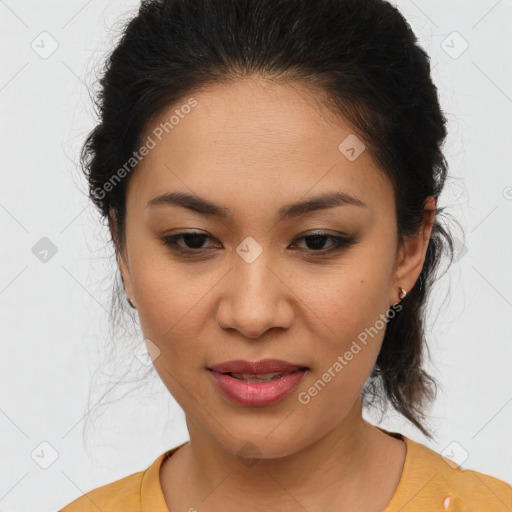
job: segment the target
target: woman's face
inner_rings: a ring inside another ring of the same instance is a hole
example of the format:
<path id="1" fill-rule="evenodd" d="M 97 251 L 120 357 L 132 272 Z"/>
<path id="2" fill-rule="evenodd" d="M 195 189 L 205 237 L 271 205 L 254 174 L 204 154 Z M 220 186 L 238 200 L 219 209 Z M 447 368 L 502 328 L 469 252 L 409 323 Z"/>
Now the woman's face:
<path id="1" fill-rule="evenodd" d="M 265 457 L 279 457 L 296 452 L 356 417 L 360 393 L 378 355 L 385 330 L 383 319 L 390 306 L 398 301 L 398 285 L 409 291 L 419 275 L 429 237 L 411 241 L 406 253 L 398 250 L 393 189 L 347 123 L 332 116 L 307 90 L 262 81 L 246 80 L 205 90 L 169 109 L 146 134 L 155 142 L 130 179 L 127 190 L 126 243 L 120 262 L 125 288 L 138 311 L 144 336 L 161 350 L 153 364 L 169 391 L 184 410 L 189 425 L 235 454 L 250 442 Z M 221 392 L 209 368 L 222 362 L 240 359 L 254 361 L 268 358 L 284 360 L 308 368 L 293 391 L 275 403 L 255 405 L 237 403 Z M 155 197 L 178 193 L 194 196 L 197 208 L 180 206 Z M 346 194 L 355 200 L 308 202 L 336 194 Z M 174 239 L 174 245 L 165 245 L 165 237 L 186 233 L 197 232 L 203 236 L 181 236 Z M 210 212 L 198 203 L 209 202 L 226 215 Z M 336 237 L 350 241 L 336 249 Z M 303 208 L 290 205 L 309 203 Z"/>

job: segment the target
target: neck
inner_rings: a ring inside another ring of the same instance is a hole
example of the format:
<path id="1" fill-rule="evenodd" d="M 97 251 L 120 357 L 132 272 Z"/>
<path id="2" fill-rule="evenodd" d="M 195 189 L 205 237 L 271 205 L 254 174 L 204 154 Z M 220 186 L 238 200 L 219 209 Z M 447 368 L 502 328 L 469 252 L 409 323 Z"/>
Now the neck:
<path id="1" fill-rule="evenodd" d="M 193 487 L 191 495 L 210 511 L 226 510 L 226 503 L 230 503 L 229 510 L 243 510 L 250 502 L 252 510 L 297 510 L 297 503 L 308 510 L 322 509 L 331 511 L 334 503 L 341 504 L 338 510 L 348 510 L 351 503 L 359 504 L 372 476 L 377 476 L 376 483 L 381 476 L 382 464 L 378 476 L 374 470 L 380 461 L 375 459 L 389 451 L 389 446 L 396 441 L 381 432 L 362 418 L 361 399 L 353 404 L 349 412 L 338 426 L 312 443 L 286 456 L 275 458 L 242 459 L 236 453 L 232 453 L 207 436 L 186 416 L 190 439 L 183 454 L 186 479 Z M 382 498 L 384 507 L 390 497 L 389 493 Z M 381 450 L 384 442 L 386 451 Z"/>

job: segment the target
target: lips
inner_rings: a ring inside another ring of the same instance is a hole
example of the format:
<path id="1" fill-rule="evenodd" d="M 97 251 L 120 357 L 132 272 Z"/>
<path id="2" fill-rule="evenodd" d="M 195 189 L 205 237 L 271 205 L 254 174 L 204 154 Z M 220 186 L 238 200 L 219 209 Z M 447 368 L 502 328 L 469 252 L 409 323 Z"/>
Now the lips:
<path id="1" fill-rule="evenodd" d="M 236 378 L 258 378 L 267 380 L 280 374 L 282 375 L 297 371 L 298 369 L 305 370 L 309 368 L 302 364 L 297 364 L 286 361 L 275 359 L 264 359 L 259 361 L 234 360 L 221 363 L 211 366 L 207 369 L 223 374 L 229 374 Z"/>
<path id="2" fill-rule="evenodd" d="M 230 361 L 214 365 L 208 368 L 213 381 L 221 392 L 233 403 L 244 406 L 268 406 L 282 400 L 287 396 L 299 385 L 309 368 L 303 365 L 275 359 L 266 359 L 254 362 L 239 360 Z"/>

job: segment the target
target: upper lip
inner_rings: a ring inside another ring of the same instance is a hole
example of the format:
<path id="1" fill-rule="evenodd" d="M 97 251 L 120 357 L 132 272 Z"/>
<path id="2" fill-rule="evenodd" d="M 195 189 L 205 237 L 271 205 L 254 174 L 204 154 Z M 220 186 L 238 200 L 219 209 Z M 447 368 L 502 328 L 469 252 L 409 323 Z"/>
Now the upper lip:
<path id="1" fill-rule="evenodd" d="M 301 368 L 306 369 L 307 367 L 301 364 L 296 364 L 281 360 L 275 359 L 264 359 L 252 362 L 245 360 L 235 360 L 224 362 L 208 367 L 208 369 L 221 373 L 234 373 L 257 374 L 261 374 L 277 372 L 281 372 L 286 373 L 294 371 Z"/>

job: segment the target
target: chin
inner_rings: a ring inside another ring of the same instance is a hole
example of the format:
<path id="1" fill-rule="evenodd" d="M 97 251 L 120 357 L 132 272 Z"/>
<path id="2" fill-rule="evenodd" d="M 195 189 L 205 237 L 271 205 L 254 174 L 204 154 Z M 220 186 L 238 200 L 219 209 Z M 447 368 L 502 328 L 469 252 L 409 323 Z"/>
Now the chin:
<path id="1" fill-rule="evenodd" d="M 315 441 L 313 433 L 310 438 L 302 427 L 295 431 L 281 427 L 287 420 L 274 420 L 262 423 L 251 420 L 252 425 L 247 428 L 242 423 L 238 426 L 229 429 L 230 435 L 223 432 L 222 438 L 216 438 L 216 442 L 226 451 L 246 462 L 248 466 L 255 463 L 259 459 L 275 459 L 289 456 L 305 448 Z"/>

